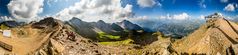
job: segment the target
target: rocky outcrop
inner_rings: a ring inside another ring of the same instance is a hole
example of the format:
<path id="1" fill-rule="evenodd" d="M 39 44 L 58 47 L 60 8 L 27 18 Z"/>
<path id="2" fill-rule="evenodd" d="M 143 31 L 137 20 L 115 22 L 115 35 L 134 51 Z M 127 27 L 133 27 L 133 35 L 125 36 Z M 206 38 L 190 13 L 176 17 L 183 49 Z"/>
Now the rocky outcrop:
<path id="1" fill-rule="evenodd" d="M 108 33 L 106 34 L 118 35 L 118 33 L 122 32 L 120 31 L 124 31 L 124 30 L 119 28 L 119 27 L 112 26 L 111 24 L 107 23 L 106 23 L 102 20 L 97 21 L 99 22 L 92 23 L 90 24 L 94 25 L 94 28 L 96 28 L 103 32 Z M 120 29 L 115 29 L 118 28 Z"/>
<path id="2" fill-rule="evenodd" d="M 50 39 L 48 44 L 42 45 L 44 46 L 32 54 L 37 55 L 50 55 L 48 54 L 53 55 L 61 55 L 62 53 L 65 49 L 65 48 L 62 44 L 57 41 L 53 39 Z"/>
<path id="3" fill-rule="evenodd" d="M 56 20 L 52 17 L 48 17 L 38 22 L 32 24 L 32 27 L 37 28 L 43 29 L 44 28 L 53 28 L 58 25 L 60 25 L 56 22 L 58 21 Z"/>
<path id="4" fill-rule="evenodd" d="M 111 26 L 113 30 L 118 31 L 124 31 L 124 29 L 115 23 L 112 23 Z"/>
<path id="5" fill-rule="evenodd" d="M 143 30 L 143 28 L 136 24 L 134 24 L 127 20 L 124 20 L 121 22 L 116 23 L 124 29 L 127 30 Z"/>
<path id="6" fill-rule="evenodd" d="M 64 51 L 65 47 L 60 43 L 53 39 L 50 39 L 50 43 L 53 49 L 54 50 L 56 51 L 54 52 L 60 53 Z"/>
<path id="7" fill-rule="evenodd" d="M 93 27 L 94 26 L 89 23 L 83 21 L 79 19 L 74 17 L 75 18 L 73 18 L 67 22 L 67 23 L 75 29 L 78 34 L 86 38 L 90 38 L 91 39 L 96 40 L 97 35 L 98 36 L 97 32 L 94 31 L 97 30 Z"/>

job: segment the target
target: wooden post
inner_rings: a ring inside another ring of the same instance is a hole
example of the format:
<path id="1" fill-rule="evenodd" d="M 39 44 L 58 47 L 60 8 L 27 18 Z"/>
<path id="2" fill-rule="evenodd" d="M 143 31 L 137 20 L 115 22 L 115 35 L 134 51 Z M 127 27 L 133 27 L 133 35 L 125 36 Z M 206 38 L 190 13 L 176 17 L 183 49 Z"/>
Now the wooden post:
<path id="1" fill-rule="evenodd" d="M 0 42 L 0 47 L 1 47 L 9 51 L 12 51 L 12 46 L 5 43 L 1 41 Z"/>

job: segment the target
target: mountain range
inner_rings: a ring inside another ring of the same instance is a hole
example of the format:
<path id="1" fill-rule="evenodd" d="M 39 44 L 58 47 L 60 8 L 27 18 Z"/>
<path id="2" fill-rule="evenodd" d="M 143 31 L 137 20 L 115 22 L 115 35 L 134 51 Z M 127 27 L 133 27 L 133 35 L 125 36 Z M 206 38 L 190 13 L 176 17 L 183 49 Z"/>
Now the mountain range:
<path id="1" fill-rule="evenodd" d="M 123 20 L 122 22 L 112 23 L 106 23 L 102 20 L 100 20 L 96 22 L 85 22 L 78 18 L 75 17 L 73 18 L 67 22 L 70 25 L 81 35 L 85 37 L 91 38 L 92 39 L 96 39 L 97 36 L 99 36 L 99 34 L 103 32 L 104 33 L 111 35 L 119 36 L 124 37 L 128 35 L 126 34 L 130 31 L 135 30 L 142 30 L 144 29 L 136 24 L 134 24 L 127 20 Z"/>
<path id="2" fill-rule="evenodd" d="M 154 32 L 159 31 L 163 33 L 167 36 L 176 37 L 174 38 L 180 37 L 180 38 L 184 36 L 188 36 L 186 35 L 190 34 L 197 29 L 203 24 L 205 23 L 205 20 L 199 19 L 194 19 L 191 18 L 183 20 L 169 19 L 160 19 L 144 20 L 140 20 L 132 21 L 138 25 L 140 25 L 145 31 L 150 32 Z"/>

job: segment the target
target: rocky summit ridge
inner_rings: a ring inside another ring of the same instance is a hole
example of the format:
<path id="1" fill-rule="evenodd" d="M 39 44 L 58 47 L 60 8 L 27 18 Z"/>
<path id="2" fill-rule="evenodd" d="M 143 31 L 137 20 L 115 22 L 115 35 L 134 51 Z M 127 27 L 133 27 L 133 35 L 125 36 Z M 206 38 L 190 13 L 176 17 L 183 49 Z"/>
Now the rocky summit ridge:
<path id="1" fill-rule="evenodd" d="M 175 53 L 188 54 L 201 54 L 216 55 L 218 54 L 223 55 L 231 55 L 238 54 L 237 47 L 238 49 L 237 43 L 238 45 L 238 26 L 237 24 L 226 19 L 217 13 L 214 14 L 206 17 L 206 20 L 207 18 L 206 24 L 203 25 L 197 30 L 188 36 L 182 39 L 175 42 L 172 47 L 173 47 L 175 51 L 178 51 Z"/>

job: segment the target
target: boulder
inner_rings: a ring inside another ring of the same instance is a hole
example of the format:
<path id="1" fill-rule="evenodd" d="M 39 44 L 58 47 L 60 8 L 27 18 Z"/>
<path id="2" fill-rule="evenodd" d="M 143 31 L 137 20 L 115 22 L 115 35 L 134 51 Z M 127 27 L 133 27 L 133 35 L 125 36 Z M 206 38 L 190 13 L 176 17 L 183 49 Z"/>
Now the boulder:
<path id="1" fill-rule="evenodd" d="M 50 39 L 50 43 L 53 49 L 57 51 L 56 52 L 60 53 L 64 51 L 65 47 L 60 43 L 53 39 Z"/>

